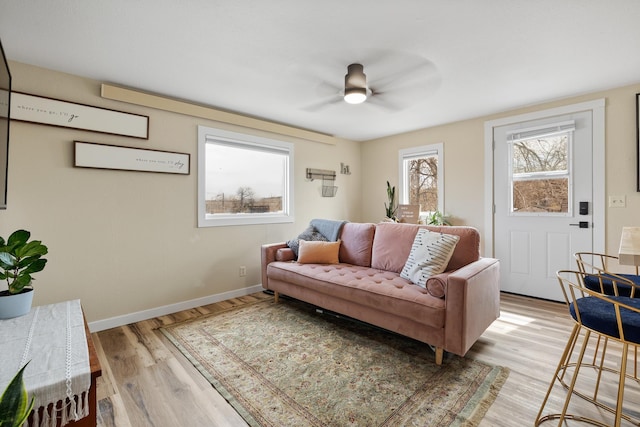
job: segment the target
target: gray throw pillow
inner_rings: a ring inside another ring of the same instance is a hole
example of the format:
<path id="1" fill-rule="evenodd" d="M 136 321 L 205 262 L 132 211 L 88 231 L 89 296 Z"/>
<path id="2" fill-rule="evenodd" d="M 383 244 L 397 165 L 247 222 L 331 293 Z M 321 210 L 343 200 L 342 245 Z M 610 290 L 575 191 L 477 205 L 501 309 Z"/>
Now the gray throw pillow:
<path id="1" fill-rule="evenodd" d="M 299 247 L 299 240 L 312 241 L 329 241 L 313 226 L 311 225 L 299 235 L 295 238 L 287 241 L 287 246 L 292 249 L 297 259 Z"/>

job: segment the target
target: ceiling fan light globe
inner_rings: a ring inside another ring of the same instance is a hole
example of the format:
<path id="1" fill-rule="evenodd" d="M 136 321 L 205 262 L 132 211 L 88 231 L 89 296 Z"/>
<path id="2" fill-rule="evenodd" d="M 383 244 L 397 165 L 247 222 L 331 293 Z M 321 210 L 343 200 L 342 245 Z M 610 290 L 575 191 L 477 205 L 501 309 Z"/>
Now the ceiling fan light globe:
<path id="1" fill-rule="evenodd" d="M 351 88 L 345 90 L 344 99 L 346 103 L 353 104 L 359 104 L 364 102 L 367 98 L 366 88 Z"/>

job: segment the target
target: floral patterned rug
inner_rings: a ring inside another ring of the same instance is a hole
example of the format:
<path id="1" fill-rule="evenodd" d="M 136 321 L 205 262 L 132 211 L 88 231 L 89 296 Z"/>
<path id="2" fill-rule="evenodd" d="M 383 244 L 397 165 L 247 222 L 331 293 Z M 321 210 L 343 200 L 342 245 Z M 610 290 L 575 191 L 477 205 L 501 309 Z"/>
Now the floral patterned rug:
<path id="1" fill-rule="evenodd" d="M 313 306 L 286 298 L 278 303 L 266 300 L 164 328 L 163 332 L 251 426 L 430 426 L 476 426 L 495 399 L 508 374 L 507 369 L 448 354 L 440 367 L 435 364 L 434 355 L 428 345 L 350 319 L 318 313 Z"/>

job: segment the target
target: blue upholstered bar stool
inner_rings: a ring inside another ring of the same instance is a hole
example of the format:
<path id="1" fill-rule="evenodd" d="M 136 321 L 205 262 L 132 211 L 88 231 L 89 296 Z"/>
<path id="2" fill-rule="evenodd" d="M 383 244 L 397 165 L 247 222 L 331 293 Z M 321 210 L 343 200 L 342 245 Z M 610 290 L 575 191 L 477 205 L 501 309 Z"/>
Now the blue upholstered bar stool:
<path id="1" fill-rule="evenodd" d="M 596 273 L 583 276 L 584 285 L 591 290 L 602 293 L 606 295 L 613 295 L 628 296 L 636 298 L 640 298 L 640 282 L 639 267 L 635 265 L 635 274 L 630 274 L 614 273 L 611 268 L 611 264 L 618 262 L 618 257 L 611 255 L 599 253 L 585 252 L 576 252 L 574 256 L 576 260 L 579 271 L 583 273 Z M 634 352 L 634 366 L 633 375 L 638 380 L 638 348 L 636 345 L 633 350 Z"/>
<path id="2" fill-rule="evenodd" d="M 585 277 L 586 282 L 585 285 L 590 289 L 609 295 L 616 295 L 636 297 L 640 297 L 640 291 L 636 295 L 635 288 L 640 285 L 639 267 L 635 265 L 635 274 L 630 274 L 616 273 L 611 270 L 610 263 L 615 261 L 617 264 L 618 257 L 606 254 L 587 252 L 576 252 L 574 256 L 576 260 L 579 271 L 583 273 L 599 273 L 601 277 L 596 281 L 594 277 Z M 617 288 L 612 285 L 611 279 L 617 280 Z M 629 286 L 629 281 L 636 286 Z"/>
<path id="3" fill-rule="evenodd" d="M 626 373 L 630 350 L 640 344 L 640 298 L 632 298 L 628 296 L 606 295 L 588 288 L 583 284 L 591 280 L 598 280 L 598 274 L 591 274 L 579 271 L 558 271 L 557 276 L 571 316 L 575 323 L 535 422 L 535 426 L 555 419 L 559 427 L 569 419 L 593 425 L 607 427 L 611 426 L 620 427 L 622 418 L 636 425 L 640 425 L 638 402 L 632 402 L 636 411 L 625 410 L 624 390 L 627 384 L 639 387 L 637 379 Z M 569 404 L 574 395 L 593 404 L 600 410 L 606 410 L 612 414 L 613 424 L 608 424 L 585 415 L 568 413 Z M 557 412 L 545 414 L 551 393 L 557 384 L 565 389 L 566 395 L 562 408 Z M 615 396 L 601 391 L 601 385 L 606 385 L 617 389 Z M 606 349 L 609 343 L 612 347 L 614 342 L 618 342 L 621 349 Z M 613 278 L 611 286 L 616 287 L 618 283 Z M 593 352 L 593 356 L 585 357 L 587 353 Z"/>

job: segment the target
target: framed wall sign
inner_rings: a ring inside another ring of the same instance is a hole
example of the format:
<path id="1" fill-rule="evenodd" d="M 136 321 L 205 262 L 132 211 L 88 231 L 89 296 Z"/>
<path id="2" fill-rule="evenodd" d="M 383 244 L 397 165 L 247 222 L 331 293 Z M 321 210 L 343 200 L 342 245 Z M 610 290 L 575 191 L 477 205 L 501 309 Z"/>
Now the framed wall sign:
<path id="1" fill-rule="evenodd" d="M 43 124 L 125 136 L 143 139 L 148 139 L 149 117 L 141 115 L 97 107 L 17 92 L 12 92 L 11 97 L 10 115 L 13 120 Z"/>
<path id="2" fill-rule="evenodd" d="M 166 173 L 190 175 L 190 154 L 119 146 L 86 142 L 74 141 L 74 167 L 133 171 Z"/>

